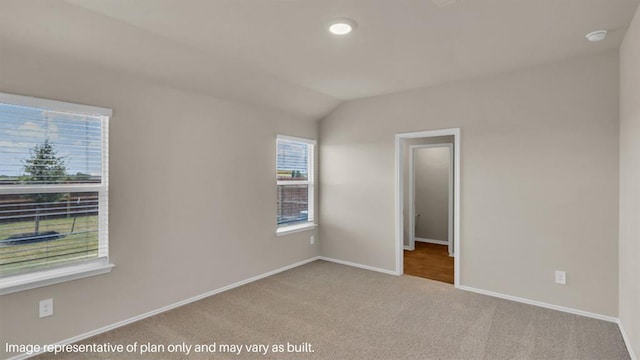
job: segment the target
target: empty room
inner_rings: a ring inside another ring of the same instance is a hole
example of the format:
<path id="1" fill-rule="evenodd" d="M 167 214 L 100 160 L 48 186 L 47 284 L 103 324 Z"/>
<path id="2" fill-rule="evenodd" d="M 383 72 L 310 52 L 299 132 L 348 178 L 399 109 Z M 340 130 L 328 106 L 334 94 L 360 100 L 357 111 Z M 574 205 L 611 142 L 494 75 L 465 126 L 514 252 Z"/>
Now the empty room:
<path id="1" fill-rule="evenodd" d="M 0 0 L 0 359 L 557 359 L 584 360 L 639 359 L 640 343 L 640 0 Z"/>

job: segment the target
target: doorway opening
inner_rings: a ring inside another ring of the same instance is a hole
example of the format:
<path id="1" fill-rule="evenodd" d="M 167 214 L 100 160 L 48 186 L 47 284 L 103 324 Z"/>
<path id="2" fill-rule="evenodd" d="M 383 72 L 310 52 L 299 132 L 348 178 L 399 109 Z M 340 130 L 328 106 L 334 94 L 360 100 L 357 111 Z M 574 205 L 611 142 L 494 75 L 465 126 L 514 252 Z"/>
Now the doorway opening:
<path id="1" fill-rule="evenodd" d="M 404 273 L 411 275 L 454 284 L 453 214 L 453 136 L 430 138 L 419 138 L 405 141 L 408 145 L 408 152 L 404 155 L 408 157 L 408 186 L 404 210 L 408 225 L 405 229 L 404 244 Z"/>
<path id="2" fill-rule="evenodd" d="M 405 273 L 451 283 L 459 288 L 460 270 L 460 182 L 459 178 L 460 168 L 460 128 L 396 134 L 396 271 L 399 275 Z"/>

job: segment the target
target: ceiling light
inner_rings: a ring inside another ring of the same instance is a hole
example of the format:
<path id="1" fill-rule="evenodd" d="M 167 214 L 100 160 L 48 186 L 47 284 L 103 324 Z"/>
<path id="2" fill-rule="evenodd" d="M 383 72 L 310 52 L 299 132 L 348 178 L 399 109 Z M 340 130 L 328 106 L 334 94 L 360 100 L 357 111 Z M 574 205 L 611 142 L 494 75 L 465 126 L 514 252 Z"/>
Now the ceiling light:
<path id="1" fill-rule="evenodd" d="M 355 21 L 345 18 L 338 18 L 333 21 L 329 27 L 330 32 L 336 35 L 345 35 L 351 33 L 355 29 L 356 25 Z"/>
<path id="2" fill-rule="evenodd" d="M 599 31 L 594 31 L 586 35 L 586 38 L 591 42 L 597 42 L 601 41 L 605 38 L 607 34 L 607 30 L 597 30 Z"/>

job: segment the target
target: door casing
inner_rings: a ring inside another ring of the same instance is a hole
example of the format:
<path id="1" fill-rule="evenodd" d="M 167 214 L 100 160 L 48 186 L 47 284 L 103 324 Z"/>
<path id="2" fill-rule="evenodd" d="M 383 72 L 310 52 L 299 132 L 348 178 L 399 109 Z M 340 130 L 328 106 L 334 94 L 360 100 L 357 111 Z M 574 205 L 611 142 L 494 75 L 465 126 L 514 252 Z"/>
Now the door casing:
<path id="1" fill-rule="evenodd" d="M 461 259 L 463 255 L 461 249 L 460 214 L 460 210 L 461 196 L 460 191 L 461 133 L 460 128 L 449 128 L 436 130 L 402 133 L 395 134 L 395 227 L 396 231 L 395 236 L 396 274 L 401 275 L 404 271 L 404 264 L 403 260 L 404 244 L 403 238 L 404 230 L 404 217 L 403 211 L 404 201 L 403 197 L 404 191 L 404 177 L 403 173 L 404 169 L 403 161 L 402 140 L 408 139 L 425 138 L 443 136 L 454 136 L 453 154 L 454 158 L 454 165 L 453 170 L 454 174 L 453 189 L 454 204 L 453 215 L 453 234 L 454 252 L 456 256 L 454 258 L 454 285 L 457 289 L 461 286 L 460 282 L 461 274 Z"/>

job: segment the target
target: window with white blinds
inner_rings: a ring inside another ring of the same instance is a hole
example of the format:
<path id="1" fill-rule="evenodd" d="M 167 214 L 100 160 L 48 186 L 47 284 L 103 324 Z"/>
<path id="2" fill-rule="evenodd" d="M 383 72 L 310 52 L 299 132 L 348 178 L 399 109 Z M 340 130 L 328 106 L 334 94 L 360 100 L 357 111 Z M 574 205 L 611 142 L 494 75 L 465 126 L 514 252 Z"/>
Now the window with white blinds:
<path id="1" fill-rule="evenodd" d="M 74 265 L 90 263 L 108 263 L 108 122 L 111 110 L 94 107 L 0 93 L 0 285 L 12 277 Z"/>
<path id="2" fill-rule="evenodd" d="M 279 135 L 277 139 L 277 226 L 282 227 L 314 222 L 314 153 L 315 141 Z"/>

